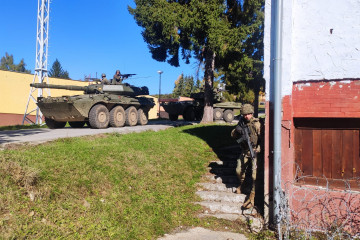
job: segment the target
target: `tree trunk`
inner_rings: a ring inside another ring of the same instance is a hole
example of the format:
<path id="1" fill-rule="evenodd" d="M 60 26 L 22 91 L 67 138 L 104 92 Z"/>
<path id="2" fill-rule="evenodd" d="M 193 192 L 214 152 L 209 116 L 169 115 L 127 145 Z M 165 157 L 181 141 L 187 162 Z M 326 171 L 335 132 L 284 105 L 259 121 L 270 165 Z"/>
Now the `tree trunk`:
<path id="1" fill-rule="evenodd" d="M 213 122 L 213 81 L 214 77 L 215 59 L 215 53 L 208 49 L 206 50 L 205 51 L 205 72 L 204 76 L 205 80 L 204 101 L 204 112 L 203 117 L 201 121 L 201 123 L 209 123 Z"/>

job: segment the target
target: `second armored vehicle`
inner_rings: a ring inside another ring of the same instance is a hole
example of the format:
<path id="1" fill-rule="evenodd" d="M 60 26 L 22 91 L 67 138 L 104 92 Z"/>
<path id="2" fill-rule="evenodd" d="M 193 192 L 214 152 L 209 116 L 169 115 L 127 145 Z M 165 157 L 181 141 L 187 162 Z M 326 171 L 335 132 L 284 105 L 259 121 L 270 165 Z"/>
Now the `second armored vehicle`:
<path id="1" fill-rule="evenodd" d="M 148 95 L 149 92 L 147 87 L 135 87 L 128 84 L 111 85 L 99 84 L 94 84 L 87 86 L 57 85 L 35 83 L 29 85 L 36 88 L 47 88 L 73 90 L 80 90 L 84 91 L 84 95 L 79 95 L 55 97 L 37 98 L 37 104 L 45 118 L 45 122 L 49 128 L 63 128 L 68 121 L 70 126 L 76 128 L 83 127 L 86 123 L 92 127 L 97 129 L 110 127 L 123 127 L 125 124 L 129 126 L 144 125 L 148 124 L 148 111 L 155 105 L 153 99 L 142 96 L 140 95 Z"/>
<path id="2" fill-rule="evenodd" d="M 204 92 L 200 92 L 198 93 L 194 93 L 189 96 L 194 99 L 190 101 L 182 101 L 165 103 L 162 105 L 164 109 L 169 115 L 170 120 L 175 121 L 178 119 L 179 115 L 183 116 L 184 120 L 188 121 L 201 120 L 203 115 L 204 103 Z M 241 103 L 225 101 L 222 94 L 224 87 L 214 90 L 213 118 L 215 120 L 220 120 L 222 119 L 227 122 L 232 122 L 234 118 L 234 110 L 241 108 Z"/>

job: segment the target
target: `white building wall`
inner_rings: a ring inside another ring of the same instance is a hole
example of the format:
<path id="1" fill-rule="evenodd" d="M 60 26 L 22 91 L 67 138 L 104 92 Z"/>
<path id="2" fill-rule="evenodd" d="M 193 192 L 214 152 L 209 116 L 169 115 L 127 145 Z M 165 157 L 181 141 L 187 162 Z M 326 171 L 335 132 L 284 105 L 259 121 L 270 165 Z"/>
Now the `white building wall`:
<path id="1" fill-rule="evenodd" d="M 291 94 L 292 84 L 294 81 L 309 80 L 360 78 L 360 0 L 283 0 L 283 31 L 282 56 L 281 60 L 282 68 L 282 96 Z M 267 85 L 266 84 L 267 94 L 270 88 L 270 80 L 271 46 L 270 37 L 271 31 L 270 27 L 271 23 L 271 0 L 265 0 L 265 7 L 264 60 L 264 75 Z M 266 100 L 269 100 L 269 93 Z"/>

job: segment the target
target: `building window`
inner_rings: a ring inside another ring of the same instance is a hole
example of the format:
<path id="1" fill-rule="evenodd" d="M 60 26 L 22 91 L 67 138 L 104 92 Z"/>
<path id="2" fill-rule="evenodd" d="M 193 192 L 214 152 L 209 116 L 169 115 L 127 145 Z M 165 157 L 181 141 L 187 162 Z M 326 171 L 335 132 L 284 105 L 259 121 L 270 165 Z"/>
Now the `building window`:
<path id="1" fill-rule="evenodd" d="M 359 145 L 360 119 L 339 119 L 317 118 L 294 118 L 295 132 L 295 159 L 296 165 L 300 171 L 298 182 L 300 184 L 306 183 L 307 184 L 326 185 L 332 188 L 344 188 L 347 184 L 351 184 L 351 188 L 360 188 L 357 184 L 360 183 L 355 179 L 360 177 L 360 147 Z"/>

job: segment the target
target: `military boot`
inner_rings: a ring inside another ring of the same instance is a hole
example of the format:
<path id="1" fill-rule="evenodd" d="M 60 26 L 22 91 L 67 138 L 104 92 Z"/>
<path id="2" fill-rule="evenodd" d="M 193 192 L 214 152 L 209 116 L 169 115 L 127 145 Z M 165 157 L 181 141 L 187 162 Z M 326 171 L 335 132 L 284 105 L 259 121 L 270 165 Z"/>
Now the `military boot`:
<path id="1" fill-rule="evenodd" d="M 244 183 L 244 179 L 241 179 L 238 187 L 236 188 L 235 193 L 238 194 L 242 194 L 241 188 L 242 186 L 243 181 Z"/>
<path id="2" fill-rule="evenodd" d="M 254 204 L 255 192 L 251 192 L 248 199 L 243 203 L 242 208 L 244 209 L 248 209 L 254 207 Z"/>

